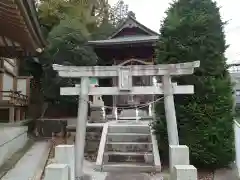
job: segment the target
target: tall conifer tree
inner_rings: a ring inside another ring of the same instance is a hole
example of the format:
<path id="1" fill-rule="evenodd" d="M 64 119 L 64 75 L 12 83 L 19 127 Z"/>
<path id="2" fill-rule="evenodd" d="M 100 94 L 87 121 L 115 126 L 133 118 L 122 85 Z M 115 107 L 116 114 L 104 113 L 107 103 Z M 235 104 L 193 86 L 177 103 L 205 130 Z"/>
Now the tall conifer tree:
<path id="1" fill-rule="evenodd" d="M 232 126 L 233 120 L 233 105 L 232 86 L 224 54 L 227 47 L 226 45 L 224 31 L 224 23 L 221 19 L 218 6 L 211 0 L 178 0 L 171 5 L 167 12 L 167 16 L 162 25 L 160 32 L 160 36 L 157 51 L 157 61 L 159 64 L 166 63 L 179 63 L 200 60 L 201 66 L 195 71 L 194 75 L 179 77 L 175 79 L 179 84 L 190 84 L 194 85 L 194 95 L 179 95 L 175 96 L 175 105 L 178 124 L 180 143 L 189 146 L 191 154 L 191 161 L 194 165 L 207 167 L 216 167 L 226 165 L 232 161 L 234 156 L 233 149 L 233 143 L 234 139 Z M 163 105 L 161 102 L 157 107 L 157 112 L 162 118 L 161 122 L 157 123 L 155 127 L 160 139 L 161 146 L 164 147 L 163 152 L 165 152 L 168 147 L 166 135 L 166 125 Z"/>

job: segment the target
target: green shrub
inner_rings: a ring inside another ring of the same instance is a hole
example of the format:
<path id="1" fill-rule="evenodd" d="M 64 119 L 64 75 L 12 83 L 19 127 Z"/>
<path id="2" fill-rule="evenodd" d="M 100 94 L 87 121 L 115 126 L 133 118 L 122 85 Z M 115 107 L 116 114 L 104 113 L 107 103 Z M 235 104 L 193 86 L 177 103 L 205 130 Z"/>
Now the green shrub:
<path id="1" fill-rule="evenodd" d="M 180 0 L 173 3 L 167 12 L 167 16 L 162 25 L 161 32 L 157 49 L 157 61 L 159 64 L 166 63 L 179 63 L 200 60 L 200 68 L 196 69 L 194 75 L 177 77 L 174 80 L 183 85 L 194 85 L 194 95 L 175 95 L 175 105 L 178 124 L 180 144 L 189 146 L 190 152 L 191 163 L 199 167 L 208 167 L 215 168 L 227 165 L 234 159 L 234 153 L 233 142 L 234 138 L 232 126 L 233 120 L 233 109 L 232 86 L 229 73 L 227 70 L 226 58 L 224 57 L 224 53 L 227 47 L 223 30 L 224 23 L 221 20 L 219 9 L 216 4 L 210 0 Z M 160 141 L 160 150 L 165 158 L 168 149 L 166 121 L 165 120 L 163 104 L 161 101 L 156 107 L 157 114 L 162 118 L 161 122 L 156 122 L 155 127 L 156 132 Z"/>

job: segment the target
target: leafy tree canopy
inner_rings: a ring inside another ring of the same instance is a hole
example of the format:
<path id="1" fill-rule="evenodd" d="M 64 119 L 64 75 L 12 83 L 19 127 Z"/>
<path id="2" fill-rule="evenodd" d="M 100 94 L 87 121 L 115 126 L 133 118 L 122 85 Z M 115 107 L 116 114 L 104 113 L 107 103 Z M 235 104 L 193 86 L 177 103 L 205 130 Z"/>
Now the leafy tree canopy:
<path id="1" fill-rule="evenodd" d="M 76 19 L 67 18 L 60 21 L 59 25 L 53 28 L 49 34 L 48 39 L 49 45 L 45 51 L 42 58 L 42 63 L 44 63 L 45 77 L 43 82 L 45 85 L 45 91 L 49 89 L 49 85 L 55 86 L 55 88 L 51 88 L 52 92 L 51 94 L 48 90 L 46 93 L 48 95 L 52 94 L 58 95 L 54 92 L 62 85 L 69 85 L 73 86 L 76 82 L 58 77 L 55 77 L 56 73 L 52 72 L 52 64 L 73 65 L 82 66 L 95 65 L 97 62 L 97 57 L 92 48 L 87 45 L 87 40 L 90 35 L 86 29 L 86 27 Z"/>
<path id="2" fill-rule="evenodd" d="M 45 97 L 48 97 L 52 99 L 60 99 L 59 94 L 60 86 L 72 86 L 77 83 L 72 80 L 68 80 L 58 77 L 52 69 L 52 64 L 64 64 L 82 66 L 96 65 L 97 61 L 97 57 L 92 48 L 86 45 L 89 39 L 95 40 L 96 39 L 106 39 L 116 28 L 116 22 L 120 22 L 122 18 L 118 15 L 114 16 L 114 12 L 109 4 L 107 0 L 91 0 L 87 1 L 77 0 L 41 0 L 38 6 L 38 11 L 40 22 L 47 35 L 48 45 L 45 49 L 44 53 L 39 58 L 42 64 L 43 70 L 42 84 Z M 119 15 L 124 4 L 123 2 L 120 6 L 113 6 Z M 123 19 L 126 16 L 122 16 Z"/>

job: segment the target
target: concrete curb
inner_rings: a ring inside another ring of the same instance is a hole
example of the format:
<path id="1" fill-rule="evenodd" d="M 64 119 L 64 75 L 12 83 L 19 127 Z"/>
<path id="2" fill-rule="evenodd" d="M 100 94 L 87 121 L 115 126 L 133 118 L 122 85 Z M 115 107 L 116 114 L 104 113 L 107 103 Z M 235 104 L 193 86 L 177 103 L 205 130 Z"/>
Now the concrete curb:
<path id="1" fill-rule="evenodd" d="M 1 165 L 0 166 L 0 179 L 1 179 L 10 171 L 11 171 L 26 153 L 27 152 L 31 149 L 34 143 L 33 144 L 32 140 L 28 139 L 26 143 L 23 147 L 18 149 L 12 156 Z M 9 162 L 7 161 L 10 161 L 10 165 L 5 165 Z M 6 169 L 3 171 L 1 170 Z M 3 167 L 5 166 L 6 168 Z"/>
<path id="2" fill-rule="evenodd" d="M 2 147 L 14 140 L 27 133 L 27 131 L 25 131 L 21 133 L 12 138 L 11 139 L 6 141 L 1 144 L 0 143 L 0 147 Z"/>
<path id="3" fill-rule="evenodd" d="M 52 147 L 52 142 L 50 141 L 48 141 L 48 148 L 46 148 L 46 149 L 41 160 L 38 165 L 38 167 L 35 173 L 33 178 L 31 179 L 34 180 L 41 180 L 42 175 L 43 175 L 46 164 Z"/>

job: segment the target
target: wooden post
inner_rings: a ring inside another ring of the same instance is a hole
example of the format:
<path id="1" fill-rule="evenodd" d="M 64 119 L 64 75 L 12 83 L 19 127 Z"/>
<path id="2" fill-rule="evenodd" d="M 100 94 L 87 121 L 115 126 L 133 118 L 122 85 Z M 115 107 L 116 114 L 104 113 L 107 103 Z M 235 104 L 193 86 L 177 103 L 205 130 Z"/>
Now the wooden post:
<path id="1" fill-rule="evenodd" d="M 152 95 L 152 102 L 154 102 L 152 105 L 152 112 L 153 122 L 157 121 L 156 120 L 155 107 L 155 101 L 154 103 L 155 99 L 155 95 Z M 157 85 L 157 78 L 155 76 L 151 76 L 150 86 L 151 85 L 156 87 Z"/>
<path id="2" fill-rule="evenodd" d="M 76 130 L 75 149 L 75 179 L 77 180 L 81 180 L 84 174 L 83 173 L 84 152 L 85 142 L 86 126 L 87 122 L 88 106 L 88 102 L 89 82 L 89 78 L 87 77 L 82 77 L 81 80 L 81 88 L 79 96 L 78 113 L 77 123 Z"/>
<path id="3" fill-rule="evenodd" d="M 22 120 L 21 117 L 21 109 L 20 108 L 16 108 L 16 121 L 18 121 Z"/>
<path id="4" fill-rule="evenodd" d="M 165 114 L 167 123 L 167 127 L 168 135 L 169 145 L 179 145 L 178 131 L 177 126 L 176 115 L 174 102 L 172 82 L 171 81 L 171 76 L 167 75 L 164 75 L 162 78 L 164 93 L 164 98 Z"/>
<path id="5" fill-rule="evenodd" d="M 11 123 L 15 122 L 15 108 L 14 107 L 10 107 L 9 110 L 9 122 Z"/>
<path id="6" fill-rule="evenodd" d="M 112 99 L 113 103 L 113 107 L 116 107 L 117 107 L 117 103 L 118 99 L 117 101 L 118 97 L 115 95 L 111 97 L 114 99 Z M 118 77 L 112 77 L 112 84 L 113 86 L 117 86 L 118 79 L 116 78 Z M 113 108 L 112 111 L 112 115 L 115 115 L 115 109 Z M 115 58 L 114 61 L 114 65 L 116 65 L 117 64 Z"/>
<path id="7" fill-rule="evenodd" d="M 117 106 L 117 96 L 115 95 L 111 97 L 113 97 L 113 107 L 117 107 L 115 106 Z M 115 77 L 113 77 L 113 86 L 116 86 L 117 84 L 117 78 Z M 115 112 L 114 108 L 113 108 L 112 113 L 113 116 L 115 113 Z"/>
<path id="8" fill-rule="evenodd" d="M 24 107 L 24 110 L 22 112 L 22 120 L 26 120 L 26 109 Z"/>

